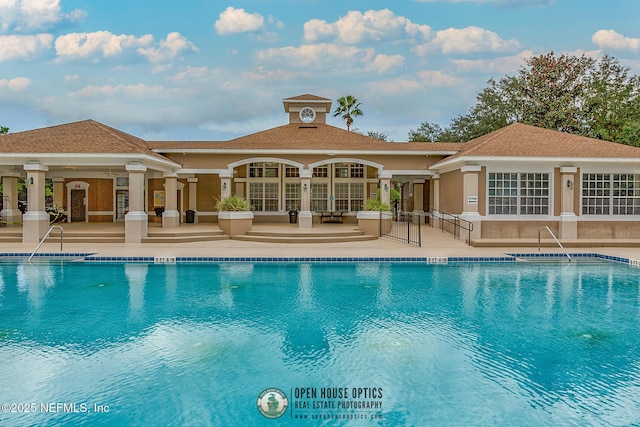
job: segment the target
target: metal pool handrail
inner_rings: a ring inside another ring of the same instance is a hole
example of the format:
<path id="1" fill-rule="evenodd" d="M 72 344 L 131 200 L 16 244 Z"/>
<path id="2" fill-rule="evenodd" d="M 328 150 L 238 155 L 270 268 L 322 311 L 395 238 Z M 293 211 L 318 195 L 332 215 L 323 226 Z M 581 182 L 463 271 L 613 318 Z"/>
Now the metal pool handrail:
<path id="1" fill-rule="evenodd" d="M 548 230 L 548 231 L 567 257 L 568 257 L 570 263 L 571 257 L 552 231 L 548 226 L 542 226 L 538 231 L 538 250 L 540 253 L 541 237 L 541 230 L 545 229 Z"/>
<path id="2" fill-rule="evenodd" d="M 54 228 L 59 228 L 61 233 L 60 236 L 60 251 L 64 250 L 63 249 L 63 240 L 64 230 L 62 226 L 56 225 L 54 225 L 50 227 L 50 228 L 41 240 L 33 252 L 28 259 L 28 262 L 31 262 L 31 260 L 35 254 L 44 242 L 48 237 Z"/>

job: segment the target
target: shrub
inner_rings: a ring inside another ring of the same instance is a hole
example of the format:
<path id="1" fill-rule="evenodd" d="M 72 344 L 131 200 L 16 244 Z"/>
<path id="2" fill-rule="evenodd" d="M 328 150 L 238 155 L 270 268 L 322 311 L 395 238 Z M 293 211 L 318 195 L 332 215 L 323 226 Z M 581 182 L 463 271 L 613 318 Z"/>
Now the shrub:
<path id="1" fill-rule="evenodd" d="M 379 199 L 375 198 L 371 198 L 367 200 L 365 209 L 369 211 L 389 211 L 390 209 L 389 205 L 385 203 L 382 203 Z"/>
<path id="2" fill-rule="evenodd" d="M 236 195 L 233 195 L 221 200 L 217 200 L 215 207 L 219 211 L 250 211 L 250 205 L 248 201 L 244 198 Z"/>

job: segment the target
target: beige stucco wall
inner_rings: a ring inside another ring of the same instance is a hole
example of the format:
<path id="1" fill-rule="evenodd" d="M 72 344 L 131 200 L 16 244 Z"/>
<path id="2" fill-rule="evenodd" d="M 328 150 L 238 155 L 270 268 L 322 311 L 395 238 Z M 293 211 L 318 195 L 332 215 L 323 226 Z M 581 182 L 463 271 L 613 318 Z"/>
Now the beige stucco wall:
<path id="1" fill-rule="evenodd" d="M 583 221 L 578 223 L 578 239 L 640 239 L 640 222 L 634 221 Z"/>
<path id="2" fill-rule="evenodd" d="M 557 221 L 534 221 L 528 220 L 500 221 L 482 220 L 481 237 L 484 238 L 537 238 L 538 234 L 538 230 L 542 227 L 547 226 L 553 231 L 555 235 L 559 235 L 559 225 Z M 545 239 L 550 237 L 547 231 L 546 235 L 540 236 Z"/>
<path id="3" fill-rule="evenodd" d="M 440 211 L 453 214 L 458 214 L 462 213 L 463 205 L 463 175 L 459 170 L 440 174 Z"/>

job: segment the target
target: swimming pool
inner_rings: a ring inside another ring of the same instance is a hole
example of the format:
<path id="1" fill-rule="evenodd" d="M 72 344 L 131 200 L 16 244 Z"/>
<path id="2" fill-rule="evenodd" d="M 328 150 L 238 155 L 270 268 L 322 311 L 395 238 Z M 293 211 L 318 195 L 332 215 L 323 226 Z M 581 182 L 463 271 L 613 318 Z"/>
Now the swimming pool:
<path id="1" fill-rule="evenodd" d="M 0 262 L 0 355 L 1 425 L 247 425 L 628 425 L 640 423 L 640 270 L 620 263 L 549 265 L 523 263 L 454 263 L 447 265 L 375 262 L 359 263 L 181 263 L 166 265 L 147 263 L 52 262 L 42 263 Z"/>

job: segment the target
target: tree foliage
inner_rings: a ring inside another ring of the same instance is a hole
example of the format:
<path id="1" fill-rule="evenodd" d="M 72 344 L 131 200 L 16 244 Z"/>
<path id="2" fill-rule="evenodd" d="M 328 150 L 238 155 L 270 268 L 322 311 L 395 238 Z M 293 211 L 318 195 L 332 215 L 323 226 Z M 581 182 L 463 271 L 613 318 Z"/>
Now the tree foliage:
<path id="1" fill-rule="evenodd" d="M 424 122 L 418 130 L 409 132 L 409 141 L 442 141 L 463 142 L 483 135 L 515 122 L 519 122 L 555 130 L 632 145 L 640 147 L 640 77 L 629 74 L 629 68 L 620 65 L 616 59 L 606 54 L 599 60 L 584 56 L 556 55 L 552 52 L 528 59 L 516 76 L 506 76 L 498 80 L 490 79 L 476 97 L 477 102 L 466 115 L 453 119 L 449 127 L 442 129 L 436 124 Z"/>
<path id="2" fill-rule="evenodd" d="M 346 121 L 347 130 L 350 130 L 351 124 L 353 123 L 354 117 L 362 116 L 364 114 L 360 108 L 361 103 L 356 98 L 351 95 L 348 95 L 337 99 L 338 105 L 334 110 L 333 117 L 339 116 Z"/>
<path id="3" fill-rule="evenodd" d="M 383 141 L 387 141 L 388 135 L 382 132 L 376 131 L 368 131 L 367 134 L 367 136 Z"/>
<path id="4" fill-rule="evenodd" d="M 0 135 L 5 134 L 7 134 L 9 132 L 9 128 L 8 127 L 0 126 Z"/>

